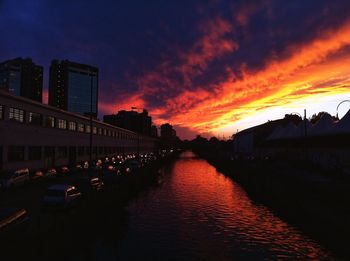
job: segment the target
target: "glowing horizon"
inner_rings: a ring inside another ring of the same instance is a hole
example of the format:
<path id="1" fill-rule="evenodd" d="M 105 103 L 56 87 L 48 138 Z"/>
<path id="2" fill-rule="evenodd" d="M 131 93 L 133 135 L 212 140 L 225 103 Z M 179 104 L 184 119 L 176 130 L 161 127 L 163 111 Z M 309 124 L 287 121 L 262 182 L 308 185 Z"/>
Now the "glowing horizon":
<path id="1" fill-rule="evenodd" d="M 206 90 L 200 87 L 193 90 L 184 90 L 173 98 L 166 101 L 166 106 L 149 110 L 156 124 L 169 122 L 176 126 L 188 128 L 195 132 L 210 135 L 221 135 L 230 136 L 237 131 L 271 120 L 284 117 L 284 114 L 296 112 L 303 114 L 303 110 L 307 109 L 308 117 L 320 111 L 326 111 L 333 114 L 338 103 L 349 98 L 350 74 L 350 68 L 346 65 L 350 64 L 350 52 L 346 49 L 350 44 L 350 23 L 346 22 L 336 30 L 323 32 L 318 37 L 303 45 L 291 46 L 286 47 L 287 58 L 280 59 L 276 56 L 265 62 L 265 67 L 258 71 L 250 71 L 242 64 L 241 71 L 242 77 L 238 78 L 233 74 L 217 84 L 212 90 Z M 181 57 L 187 57 L 179 67 L 184 77 L 191 82 L 191 76 L 199 72 L 192 70 L 193 63 L 205 70 L 209 61 L 215 57 L 239 50 L 238 43 L 224 41 L 218 46 L 214 46 L 210 41 L 220 42 L 222 34 L 230 30 L 230 24 L 220 19 L 213 22 L 212 30 L 202 38 L 200 43 L 207 52 L 192 54 L 191 51 Z M 134 105 L 143 108 L 146 104 L 142 97 L 143 93 L 162 91 L 161 88 L 149 87 L 155 80 L 159 82 L 170 81 L 162 72 L 170 69 L 163 65 L 158 71 L 149 73 L 139 80 L 141 92 L 137 95 L 129 96 L 124 100 L 123 108 L 127 109 Z M 107 109 L 106 105 L 102 104 L 102 108 Z M 226 68 L 228 72 L 232 68 Z M 161 116 L 166 114 L 168 118 Z"/>

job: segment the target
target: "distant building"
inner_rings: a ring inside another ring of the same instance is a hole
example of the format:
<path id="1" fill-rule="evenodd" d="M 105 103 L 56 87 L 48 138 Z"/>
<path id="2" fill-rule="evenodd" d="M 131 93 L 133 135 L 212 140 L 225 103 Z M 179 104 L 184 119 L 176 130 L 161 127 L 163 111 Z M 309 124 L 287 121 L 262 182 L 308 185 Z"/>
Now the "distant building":
<path id="1" fill-rule="evenodd" d="M 172 125 L 168 123 L 161 125 L 160 129 L 161 131 L 161 138 L 160 136 L 161 144 L 161 148 L 166 149 L 173 149 L 177 147 L 179 143 L 179 139 L 176 135 L 176 132 Z"/>
<path id="2" fill-rule="evenodd" d="M 151 125 L 152 127 L 152 119 L 148 114 L 148 110 L 143 110 L 140 114 L 136 111 L 127 111 L 123 110 L 115 114 L 109 115 L 105 115 L 102 120 L 106 123 L 126 129 L 139 133 L 146 135 L 151 136 L 152 132 Z"/>
<path id="3" fill-rule="evenodd" d="M 176 137 L 176 132 L 172 125 L 168 123 L 161 125 L 161 138 L 172 138 Z"/>
<path id="4" fill-rule="evenodd" d="M 158 130 L 156 126 L 154 125 L 152 125 L 151 128 L 151 136 L 154 137 L 158 137 Z"/>
<path id="5" fill-rule="evenodd" d="M 42 102 L 43 75 L 43 67 L 38 65 L 34 64 L 30 58 L 22 59 L 24 58 L 18 58 L 10 60 L 0 63 L 0 89 L 8 92 L 14 95 L 19 96 L 25 97 L 35 101 Z"/>
<path id="6" fill-rule="evenodd" d="M 94 117 L 97 117 L 98 111 L 98 79 L 99 73 L 98 68 L 88 65 L 72 62 L 68 60 L 53 60 L 50 67 L 49 94 L 49 105 L 71 112 L 78 113 L 84 115 L 90 115 L 91 110 Z M 91 106 L 91 100 L 92 102 L 92 109 Z"/>

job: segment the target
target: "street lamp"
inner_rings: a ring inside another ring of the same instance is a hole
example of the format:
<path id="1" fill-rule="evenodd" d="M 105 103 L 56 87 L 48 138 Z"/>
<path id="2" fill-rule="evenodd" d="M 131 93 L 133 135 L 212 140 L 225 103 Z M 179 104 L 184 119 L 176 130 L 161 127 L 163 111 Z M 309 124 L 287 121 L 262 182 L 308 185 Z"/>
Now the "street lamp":
<path id="1" fill-rule="evenodd" d="M 345 102 L 350 102 L 350 100 L 344 100 L 342 101 L 338 104 L 338 105 L 336 109 L 336 115 L 339 120 L 338 114 L 338 110 L 340 105 Z"/>

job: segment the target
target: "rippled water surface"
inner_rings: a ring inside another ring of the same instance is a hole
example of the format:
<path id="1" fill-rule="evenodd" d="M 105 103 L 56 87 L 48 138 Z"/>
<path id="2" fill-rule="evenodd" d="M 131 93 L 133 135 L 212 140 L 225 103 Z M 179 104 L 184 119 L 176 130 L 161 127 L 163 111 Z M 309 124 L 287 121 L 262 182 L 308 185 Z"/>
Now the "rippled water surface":
<path id="1" fill-rule="evenodd" d="M 174 164 L 161 170 L 160 183 L 158 187 L 149 191 L 130 204 L 127 209 L 128 220 L 125 233 L 111 254 L 107 250 L 101 251 L 113 256 L 118 259 L 127 260 L 133 259 L 140 260 L 194 260 L 238 260 L 247 259 L 251 260 L 308 259 L 331 259 L 318 245 L 291 226 L 281 220 L 265 207 L 254 204 L 242 188 L 236 183 L 219 172 L 204 160 L 197 158 L 192 152 L 185 152 Z"/>

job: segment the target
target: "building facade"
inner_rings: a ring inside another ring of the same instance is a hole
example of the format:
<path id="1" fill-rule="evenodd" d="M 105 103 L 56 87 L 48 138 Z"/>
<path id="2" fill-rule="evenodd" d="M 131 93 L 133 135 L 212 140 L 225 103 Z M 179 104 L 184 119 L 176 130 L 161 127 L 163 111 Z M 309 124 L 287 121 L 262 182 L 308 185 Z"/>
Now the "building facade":
<path id="1" fill-rule="evenodd" d="M 94 119 L 91 126 L 89 117 L 65 111 L 20 97 L 14 96 L 0 90 L 0 170 L 12 170 L 22 168 L 36 169 L 57 166 L 75 164 L 73 163 L 89 160 L 90 150 L 91 147 L 94 160 L 95 159 L 106 156 L 155 152 L 158 148 L 158 143 L 157 139 L 142 135 L 137 134 L 134 132 L 113 126 Z M 90 147 L 90 135 L 92 132 L 92 146 Z"/>
<path id="2" fill-rule="evenodd" d="M 83 115 L 88 115 L 92 112 L 93 117 L 97 117 L 98 111 L 98 85 L 99 73 L 98 68 L 88 65 L 72 62 L 68 60 L 53 60 L 50 67 L 49 92 L 49 105 L 53 106 L 60 109 L 65 110 Z"/>
<path id="3" fill-rule="evenodd" d="M 0 64 L 0 90 L 8 92 L 14 95 L 25 97 L 38 102 L 42 102 L 43 76 L 43 67 L 38 65 L 34 64 L 30 58 L 22 59 L 24 58 L 18 58 L 6 61 Z"/>

